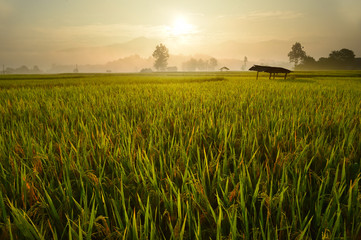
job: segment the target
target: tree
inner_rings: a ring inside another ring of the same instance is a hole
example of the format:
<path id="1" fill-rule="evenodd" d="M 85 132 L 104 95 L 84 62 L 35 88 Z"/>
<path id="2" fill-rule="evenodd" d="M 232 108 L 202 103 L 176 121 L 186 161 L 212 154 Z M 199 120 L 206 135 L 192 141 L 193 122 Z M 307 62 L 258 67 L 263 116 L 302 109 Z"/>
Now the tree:
<path id="1" fill-rule="evenodd" d="M 300 70 L 304 70 L 327 69 L 334 69 L 332 70 L 338 69 L 343 70 L 350 69 L 358 69 L 354 52 L 351 50 L 343 48 L 344 49 L 332 51 L 331 53 L 330 53 L 328 58 L 322 57 L 317 61 L 313 58 L 311 57 L 306 55 L 295 68 L 295 69 Z"/>
<path id="2" fill-rule="evenodd" d="M 35 65 L 32 70 L 32 73 L 41 73 L 41 71 L 37 65 Z"/>
<path id="3" fill-rule="evenodd" d="M 343 63 L 348 63 L 354 61 L 355 57 L 355 55 L 353 51 L 348 49 L 345 49 L 345 48 L 338 51 L 332 51 L 329 55 L 329 59 L 330 59 L 336 62 Z"/>
<path id="4" fill-rule="evenodd" d="M 196 70 L 198 67 L 198 61 L 196 59 L 192 58 L 191 59 L 183 63 L 183 70 L 188 71 L 196 71 Z"/>
<path id="5" fill-rule="evenodd" d="M 79 73 L 79 70 L 77 64 L 75 68 L 73 71 L 73 73 Z"/>
<path id="6" fill-rule="evenodd" d="M 29 72 L 29 68 L 26 66 L 24 65 L 16 69 L 16 73 L 23 74 L 28 74 Z"/>
<path id="7" fill-rule="evenodd" d="M 140 73 L 152 73 L 153 72 L 152 69 L 148 68 L 144 68 L 140 70 Z"/>
<path id="8" fill-rule="evenodd" d="M 216 59 L 215 58 L 211 58 L 208 60 L 199 59 L 197 60 L 193 58 L 191 58 L 191 59 L 183 63 L 182 66 L 183 70 L 188 71 L 194 71 L 198 70 L 200 71 L 211 70 L 213 71 L 218 64 Z"/>
<path id="9" fill-rule="evenodd" d="M 303 46 L 298 42 L 297 42 L 292 46 L 292 50 L 288 53 L 288 55 L 290 62 L 294 62 L 295 63 L 295 67 L 306 57 L 306 53 L 303 49 Z"/>
<path id="10" fill-rule="evenodd" d="M 212 70 L 213 70 L 217 67 L 218 63 L 217 59 L 216 59 L 213 57 L 209 59 L 209 69 Z"/>
<path id="11" fill-rule="evenodd" d="M 246 68 L 248 60 L 248 59 L 245 55 L 244 59 L 242 67 L 241 68 L 243 72 Z"/>
<path id="12" fill-rule="evenodd" d="M 202 60 L 204 59 L 199 59 L 197 62 L 197 67 L 199 71 L 203 71 L 207 69 L 207 61 Z"/>
<path id="13" fill-rule="evenodd" d="M 313 57 L 306 55 L 302 60 L 300 64 L 296 66 L 295 70 L 310 70 L 317 69 L 317 63 L 315 59 Z"/>
<path id="14" fill-rule="evenodd" d="M 164 71 L 166 68 L 168 64 L 169 53 L 168 49 L 165 45 L 161 44 L 159 45 L 157 45 L 155 50 L 152 55 L 155 59 L 154 66 L 158 71 Z"/>

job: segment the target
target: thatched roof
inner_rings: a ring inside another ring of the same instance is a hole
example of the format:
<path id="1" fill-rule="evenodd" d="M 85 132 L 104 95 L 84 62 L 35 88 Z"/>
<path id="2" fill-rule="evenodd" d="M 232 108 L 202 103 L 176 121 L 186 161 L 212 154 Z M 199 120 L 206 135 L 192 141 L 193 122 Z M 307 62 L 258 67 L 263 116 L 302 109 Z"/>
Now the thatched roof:
<path id="1" fill-rule="evenodd" d="M 275 73 L 289 73 L 293 71 L 280 67 L 263 66 L 259 65 L 254 65 L 248 70 L 260 72 Z"/>

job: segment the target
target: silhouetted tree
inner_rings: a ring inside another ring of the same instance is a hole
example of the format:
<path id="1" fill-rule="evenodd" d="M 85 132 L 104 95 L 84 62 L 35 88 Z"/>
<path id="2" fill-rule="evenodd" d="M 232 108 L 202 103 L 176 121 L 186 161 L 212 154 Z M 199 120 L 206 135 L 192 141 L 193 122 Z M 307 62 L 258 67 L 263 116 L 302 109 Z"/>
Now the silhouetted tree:
<path id="1" fill-rule="evenodd" d="M 161 44 L 159 45 L 157 45 L 155 50 L 152 55 L 155 59 L 154 66 L 158 71 L 164 71 L 166 68 L 168 64 L 169 52 L 168 48 L 165 45 Z"/>
<path id="2" fill-rule="evenodd" d="M 298 42 L 297 42 L 292 46 L 292 50 L 288 53 L 288 55 L 290 62 L 294 62 L 295 63 L 295 67 L 306 57 L 306 53 L 303 49 L 303 46 Z"/>
<path id="3" fill-rule="evenodd" d="M 355 55 L 353 51 L 348 49 L 342 48 L 344 49 L 332 51 L 328 58 L 322 57 L 317 61 L 312 57 L 305 55 L 302 59 L 301 57 L 299 64 L 295 66 L 295 70 L 328 70 L 333 69 L 344 70 L 361 69 L 361 58 L 355 58 Z"/>
<path id="4" fill-rule="evenodd" d="M 349 63 L 355 60 L 355 55 L 353 51 L 348 49 L 345 49 L 345 48 L 338 51 L 332 51 L 329 55 L 329 59 L 340 63 Z"/>
<path id="5" fill-rule="evenodd" d="M 305 56 L 301 61 L 301 63 L 294 68 L 297 70 L 313 70 L 317 68 L 317 62 L 313 57 L 309 56 Z"/>

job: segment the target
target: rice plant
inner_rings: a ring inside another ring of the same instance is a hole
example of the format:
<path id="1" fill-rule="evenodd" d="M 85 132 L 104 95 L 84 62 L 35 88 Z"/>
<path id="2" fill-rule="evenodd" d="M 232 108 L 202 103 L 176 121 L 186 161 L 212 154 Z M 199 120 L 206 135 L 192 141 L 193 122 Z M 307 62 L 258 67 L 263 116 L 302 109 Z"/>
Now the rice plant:
<path id="1" fill-rule="evenodd" d="M 361 72 L 296 72 L 286 80 L 269 80 L 265 77 L 256 81 L 254 73 L 225 73 L 122 74 L 96 75 L 17 75 L 0 77 L 0 238 L 5 239 L 361 239 Z"/>

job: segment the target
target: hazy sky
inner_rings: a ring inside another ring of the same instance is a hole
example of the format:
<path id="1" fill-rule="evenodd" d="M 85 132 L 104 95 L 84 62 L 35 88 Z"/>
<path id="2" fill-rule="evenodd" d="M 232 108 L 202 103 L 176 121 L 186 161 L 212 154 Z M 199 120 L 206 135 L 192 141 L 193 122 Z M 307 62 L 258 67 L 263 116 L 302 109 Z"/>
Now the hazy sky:
<path id="1" fill-rule="evenodd" d="M 71 50 L 64 55 L 63 49 L 73 49 L 99 47 L 125 42 L 140 37 L 155 39 L 169 44 L 170 52 L 178 54 L 182 53 L 189 54 L 187 46 L 197 46 L 200 52 L 206 54 L 212 54 L 206 50 L 224 42 L 233 41 L 241 43 L 251 43 L 278 40 L 285 42 L 285 52 L 288 52 L 295 41 L 300 41 L 309 55 L 313 56 L 317 59 L 322 56 L 326 56 L 333 50 L 348 48 L 354 51 L 357 56 L 361 56 L 361 0 L 215 0 L 159 0 L 155 1 L 143 0 L 37 0 L 0 0 L 0 64 L 10 65 L 35 64 L 41 65 L 66 62 L 73 63 Z M 105 61 L 108 56 L 99 56 L 97 61 Z M 283 60 L 287 61 L 286 53 Z M 244 56 L 240 51 L 239 56 Z"/>

